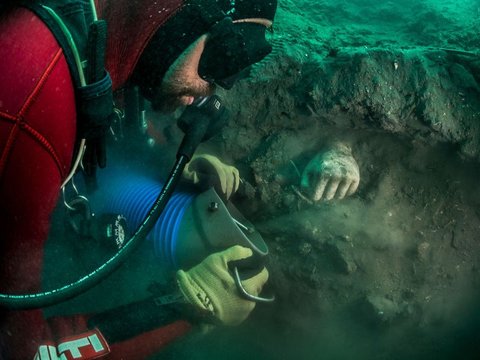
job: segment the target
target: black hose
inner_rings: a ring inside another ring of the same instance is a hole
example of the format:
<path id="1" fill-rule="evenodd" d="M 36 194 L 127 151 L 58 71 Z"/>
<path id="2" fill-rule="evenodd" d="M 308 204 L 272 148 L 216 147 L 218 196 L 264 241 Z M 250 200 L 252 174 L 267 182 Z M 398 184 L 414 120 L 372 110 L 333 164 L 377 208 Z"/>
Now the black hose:
<path id="1" fill-rule="evenodd" d="M 184 168 L 190 157 L 180 154 L 166 182 L 144 221 L 138 228 L 135 233 L 116 254 L 95 270 L 76 281 L 56 289 L 38 293 L 17 295 L 15 294 L 0 294 L 0 306 L 10 309 L 23 310 L 45 307 L 70 299 L 88 290 L 99 283 L 119 268 L 126 258 L 134 252 L 153 228 L 171 196 L 182 174 Z"/>

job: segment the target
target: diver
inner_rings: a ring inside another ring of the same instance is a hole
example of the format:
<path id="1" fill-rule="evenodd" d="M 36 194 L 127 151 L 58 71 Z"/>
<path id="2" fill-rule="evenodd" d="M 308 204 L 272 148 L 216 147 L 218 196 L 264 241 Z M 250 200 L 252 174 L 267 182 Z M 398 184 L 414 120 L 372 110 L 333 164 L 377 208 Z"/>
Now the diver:
<path id="1" fill-rule="evenodd" d="M 94 174 L 97 167 L 106 167 L 105 137 L 111 126 L 113 93 L 118 94 L 126 87 L 136 85 L 157 111 L 169 112 L 183 106 L 190 107 L 199 98 L 212 95 L 217 85 L 228 89 L 244 74 L 242 70 L 263 59 L 271 50 L 264 33 L 272 26 L 277 4 L 276 0 L 253 1 L 249 0 L 186 0 L 131 1 L 125 0 L 77 0 L 21 1 L 9 0 L 0 7 L 0 150 L 0 232 L 0 289 L 2 293 L 30 293 L 40 290 L 44 245 L 49 232 L 51 214 L 60 197 L 61 190 L 80 161 L 86 173 Z M 89 327 L 88 316 L 80 315 L 45 320 L 41 310 L 13 311 L 0 309 L 0 358 L 4 359 L 111 358 L 140 359 L 158 351 L 161 347 L 188 330 L 188 321 L 178 321 L 128 337 L 120 336 L 113 342 L 102 334 L 102 329 Z M 226 263 L 251 256 L 251 250 L 236 245 L 222 252 L 213 254 L 194 268 L 178 271 L 178 282 L 185 304 L 196 312 L 214 317 L 221 323 L 238 324 L 248 316 L 256 304 L 237 296 Z M 243 284 L 253 293 L 259 293 L 269 277 L 265 269 Z M 98 18 L 106 22 L 108 30 L 100 24 L 91 32 L 87 31 L 89 20 Z M 90 38 L 100 37 L 106 32 L 106 45 Z M 103 51 L 105 55 L 104 65 L 99 55 Z M 201 162 L 214 159 L 203 157 Z"/>

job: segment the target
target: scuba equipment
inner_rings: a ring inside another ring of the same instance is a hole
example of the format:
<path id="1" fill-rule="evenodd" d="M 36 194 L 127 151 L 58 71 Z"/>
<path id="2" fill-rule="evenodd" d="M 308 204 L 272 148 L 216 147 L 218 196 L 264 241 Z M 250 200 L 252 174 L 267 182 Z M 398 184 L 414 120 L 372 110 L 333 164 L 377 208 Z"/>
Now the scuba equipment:
<path id="1" fill-rule="evenodd" d="M 252 249 L 259 258 L 265 257 L 268 253 L 268 248 L 259 232 L 255 228 L 240 212 L 231 202 L 224 203 L 213 187 L 203 192 L 183 191 L 174 193 L 164 212 L 159 218 L 147 239 L 152 241 L 155 254 L 173 268 L 189 268 L 197 264 L 211 253 L 225 249 L 235 245 L 241 245 Z M 128 228 L 136 228 L 145 216 L 149 205 L 153 202 L 161 184 L 151 179 L 131 172 L 127 173 L 120 170 L 114 171 L 108 171 L 98 179 L 105 190 L 92 200 L 97 211 L 104 213 L 121 213 L 125 216 Z M 122 176 L 117 175 L 122 172 Z"/>
<path id="2" fill-rule="evenodd" d="M 73 0 L 67 1 L 49 0 L 42 3 L 24 1 L 20 4 L 35 13 L 48 27 L 60 45 L 67 61 L 75 86 L 75 92 L 77 116 L 77 131 L 79 159 L 84 156 L 84 169 L 87 174 L 94 175 L 96 166 L 105 167 L 106 163 L 106 154 L 105 137 L 113 117 L 113 100 L 112 81 L 109 74 L 104 67 L 106 44 L 107 26 L 105 21 L 97 19 L 94 1 L 92 0 L 88 3 Z M 73 176 L 80 161 L 77 160 L 70 174 L 62 186 Z M 83 153 L 85 144 L 87 145 L 84 155 Z"/>
<path id="3" fill-rule="evenodd" d="M 244 77 L 248 76 L 248 72 L 242 72 L 242 70 L 247 69 L 253 64 L 260 61 L 270 53 L 272 48 L 265 38 L 266 27 L 262 24 L 245 22 L 241 23 L 233 23 L 231 18 L 227 17 L 213 26 L 209 32 L 209 36 L 200 60 L 198 72 L 203 79 L 211 83 L 215 83 L 226 89 L 230 89 L 236 81 Z"/>
<path id="4" fill-rule="evenodd" d="M 132 252 L 136 250 L 154 226 L 172 194 L 175 187 L 179 181 L 183 170 L 198 145 L 207 138 L 213 135 L 210 131 L 217 128 L 209 123 L 217 120 L 219 114 L 225 114 L 223 105 L 217 96 L 212 96 L 199 104 L 187 107 L 179 120 L 182 120 L 183 129 L 187 131 L 177 152 L 177 159 L 163 188 L 143 221 L 132 236 L 119 251 L 102 265 L 93 271 L 74 282 L 65 285 L 59 288 L 43 292 L 31 294 L 0 294 L 0 305 L 12 309 L 29 309 L 49 306 L 76 296 L 84 292 L 100 282 L 118 268 Z M 195 131 L 191 131 L 193 126 Z"/>
<path id="5" fill-rule="evenodd" d="M 212 81 L 225 88 L 231 88 L 238 72 L 260 60 L 270 52 L 271 48 L 265 38 L 266 26 L 250 23 L 233 23 L 241 19 L 261 18 L 273 21 L 277 5 L 277 0 L 263 0 L 253 2 L 249 0 L 189 0 L 154 34 L 140 57 L 138 64 L 132 75 L 132 82 L 140 87 L 142 95 L 149 100 L 153 99 L 161 84 L 161 80 L 169 68 L 185 49 L 197 40 L 201 35 L 209 33 L 212 39 L 207 39 L 199 70 L 199 74 L 207 81 Z M 226 64 L 232 60 L 233 65 Z"/>
<path id="6" fill-rule="evenodd" d="M 75 233 L 83 237 L 91 237 L 96 241 L 105 245 L 114 251 L 118 251 L 124 244 L 129 234 L 126 219 L 123 214 L 107 213 L 97 216 L 91 211 L 89 199 L 82 195 L 78 195 L 66 204 L 67 212 L 67 223 Z"/>

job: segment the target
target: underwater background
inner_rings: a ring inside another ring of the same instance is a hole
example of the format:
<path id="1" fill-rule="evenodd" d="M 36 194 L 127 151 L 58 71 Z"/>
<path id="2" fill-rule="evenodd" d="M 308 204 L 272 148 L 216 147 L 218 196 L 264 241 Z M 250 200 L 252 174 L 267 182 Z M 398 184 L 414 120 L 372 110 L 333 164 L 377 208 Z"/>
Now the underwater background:
<path id="1" fill-rule="evenodd" d="M 277 300 L 274 304 L 258 306 L 247 323 L 238 328 L 223 328 L 176 343 L 157 359 L 480 359 L 480 190 L 478 186 L 480 151 L 480 2 L 476 0 L 322 1 L 280 0 L 272 38 L 274 53 L 256 67 L 251 79 L 242 82 L 224 96 L 235 115 L 217 143 L 238 167 L 255 192 L 236 199 L 236 203 L 261 232 L 270 248 L 269 267 Z M 361 179 L 358 193 L 349 199 L 316 205 L 305 203 L 291 187 L 285 186 L 281 176 L 293 161 L 300 168 L 304 158 L 336 139 L 349 141 L 360 168 Z"/>

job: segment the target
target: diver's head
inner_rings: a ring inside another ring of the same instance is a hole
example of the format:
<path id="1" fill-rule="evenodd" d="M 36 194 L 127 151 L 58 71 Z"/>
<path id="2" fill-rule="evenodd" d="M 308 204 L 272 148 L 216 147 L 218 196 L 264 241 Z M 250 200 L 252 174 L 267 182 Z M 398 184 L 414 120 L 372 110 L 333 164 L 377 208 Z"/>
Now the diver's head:
<path id="1" fill-rule="evenodd" d="M 195 97 L 211 95 L 217 85 L 229 89 L 235 81 L 246 75 L 249 67 L 263 58 L 272 50 L 265 37 L 266 31 L 271 28 L 277 5 L 277 0 L 187 0 L 183 7 L 155 33 L 140 58 L 133 75 L 132 81 L 139 85 L 143 95 L 152 102 L 154 109 L 161 110 L 171 110 L 181 105 L 189 105 Z"/>

